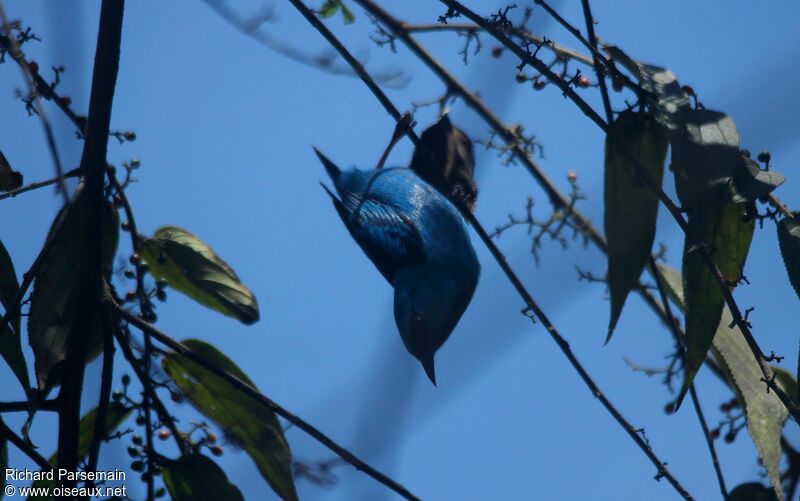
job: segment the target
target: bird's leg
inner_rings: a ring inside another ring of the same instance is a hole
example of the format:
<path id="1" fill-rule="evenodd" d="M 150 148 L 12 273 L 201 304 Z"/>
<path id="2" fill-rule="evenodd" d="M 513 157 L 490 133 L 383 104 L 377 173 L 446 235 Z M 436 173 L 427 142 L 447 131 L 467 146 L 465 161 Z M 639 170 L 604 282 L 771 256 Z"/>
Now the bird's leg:
<path id="1" fill-rule="evenodd" d="M 391 151 L 398 141 L 413 127 L 414 123 L 413 117 L 410 112 L 404 112 L 398 120 L 396 126 L 389 143 L 376 165 L 375 169 L 378 170 L 383 167 Z"/>

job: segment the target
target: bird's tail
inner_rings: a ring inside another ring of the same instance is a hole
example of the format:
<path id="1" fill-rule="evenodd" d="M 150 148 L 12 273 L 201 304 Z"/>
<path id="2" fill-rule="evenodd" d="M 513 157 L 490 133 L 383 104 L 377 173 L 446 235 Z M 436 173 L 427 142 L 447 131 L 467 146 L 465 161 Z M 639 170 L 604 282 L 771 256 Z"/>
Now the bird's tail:
<path id="1" fill-rule="evenodd" d="M 316 148 L 314 146 L 314 151 L 322 163 L 331 179 L 336 186 L 339 177 L 341 173 L 341 170 L 335 164 Z"/>

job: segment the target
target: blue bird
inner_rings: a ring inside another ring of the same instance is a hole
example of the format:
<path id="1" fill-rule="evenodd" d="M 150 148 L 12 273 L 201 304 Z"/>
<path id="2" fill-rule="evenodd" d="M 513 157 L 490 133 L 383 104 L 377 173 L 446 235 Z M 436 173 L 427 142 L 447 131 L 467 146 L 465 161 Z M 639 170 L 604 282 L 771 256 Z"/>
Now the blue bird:
<path id="1" fill-rule="evenodd" d="M 368 171 L 353 169 L 343 171 L 321 153 L 314 149 L 335 186 L 338 197 L 322 184 L 351 235 L 380 272 L 394 288 L 394 313 L 396 324 L 406 349 L 419 361 L 435 386 L 434 354 L 448 338 L 471 300 L 479 278 L 480 266 L 469 237 L 465 222 L 456 207 L 441 194 L 407 168 L 388 168 Z"/>

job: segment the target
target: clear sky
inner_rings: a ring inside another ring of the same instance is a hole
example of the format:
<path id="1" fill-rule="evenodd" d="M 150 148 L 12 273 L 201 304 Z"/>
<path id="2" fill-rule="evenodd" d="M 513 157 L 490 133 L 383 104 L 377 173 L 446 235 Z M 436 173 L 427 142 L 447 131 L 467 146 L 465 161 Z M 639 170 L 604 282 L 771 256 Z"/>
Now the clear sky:
<path id="1" fill-rule="evenodd" d="M 391 134 L 393 122 L 359 80 L 314 70 L 279 56 L 233 29 L 201 1 L 128 1 L 112 128 L 137 132 L 136 143 L 109 143 L 109 162 L 118 163 L 136 157 L 143 163 L 129 192 L 141 231 L 147 235 L 166 223 L 182 226 L 212 245 L 259 298 L 262 320 L 251 328 L 206 309 L 173 292 L 158 310 L 159 326 L 179 339 L 198 338 L 214 343 L 239 364 L 264 392 L 425 499 L 675 499 L 669 484 L 654 481 L 655 469 L 588 391 L 541 327 L 518 313 L 524 306 L 480 242 L 472 236 L 484 270 L 475 297 L 452 337 L 437 356 L 438 388 L 432 387 L 415 360 L 403 348 L 392 318 L 392 291 L 349 236 L 318 183 L 325 175 L 310 147 L 315 144 L 340 165 L 373 166 Z M 692 85 L 706 106 L 732 114 L 746 149 L 771 149 L 774 167 L 789 178 L 777 193 L 793 207 L 800 207 L 800 145 L 796 133 L 800 3 L 783 0 L 758 5 L 744 0 L 712 2 L 631 0 L 593 3 L 599 37 L 625 48 L 633 57 L 672 68 L 682 82 Z M 622 356 L 648 366 L 663 366 L 672 346 L 669 334 L 637 297 L 631 296 L 611 344 L 603 348 L 609 309 L 602 286 L 577 281 L 575 266 L 603 275 L 606 262 L 596 250 L 572 243 L 567 251 L 546 240 L 539 268 L 529 253 L 530 239 L 522 228 L 502 236 L 499 245 L 604 391 L 635 426 L 644 427 L 654 449 L 697 499 L 718 499 L 719 493 L 697 420 L 688 404 L 672 417 L 662 411 L 670 397 L 659 381 L 630 371 Z M 490 57 L 494 42 L 483 35 L 484 50 L 465 66 L 457 53 L 464 41 L 453 35 L 431 34 L 418 37 L 445 65 L 485 99 L 507 123 L 522 123 L 544 146 L 543 168 L 566 190 L 566 173 L 574 169 L 588 198 L 580 207 L 602 227 L 602 134 L 552 87 L 538 93 L 514 82 L 516 60 Z M 87 106 L 99 2 L 4 0 L 7 15 L 31 26 L 44 42 L 26 45 L 27 54 L 44 69 L 53 64 L 66 64 L 62 87 L 79 111 Z M 746 271 L 752 285 L 736 290 L 741 306 L 755 305 L 754 333 L 765 351 L 787 356 L 783 366 L 795 371 L 797 297 L 786 281 L 772 222 L 757 231 Z M 23 82 L 14 64 L 0 65 L 0 148 L 28 182 L 52 177 L 53 170 L 40 125 L 13 96 Z M 400 45 L 396 54 L 369 41 L 373 28 L 365 14 L 349 1 L 358 21 L 346 27 L 338 16 L 327 23 L 371 70 L 402 69 L 411 83 L 388 94 L 399 108 L 440 95 L 444 87 Z M 522 166 L 505 167 L 492 153 L 478 149 L 478 218 L 488 229 L 503 222 L 510 211 L 521 215 L 528 194 L 534 197 L 538 216 L 548 216 L 548 202 Z M 46 189 L 0 203 L 0 238 L 10 251 L 20 275 L 32 262 L 59 204 L 52 190 Z M 395 499 L 384 488 L 347 465 L 335 470 L 340 482 L 330 491 L 301 480 L 298 485 L 302 499 Z M 270 34 L 315 54 L 328 51 L 324 41 L 286 2 L 275 2 L 276 22 L 263 25 Z M 716 443 L 729 486 L 761 478 L 754 447 L 744 433 L 732 444 Z M 249 500 L 272 497 L 247 455 L 230 448 L 219 461 Z M 731 396 L 713 376 L 703 370 L 696 381 L 707 417 L 714 426 L 722 416 L 717 407 Z M 413 22 L 433 22 L 445 9 L 436 1 L 383 2 L 397 16 Z M 61 156 L 67 168 L 78 165 L 81 148 L 70 125 L 51 106 Z M 328 460 L 333 454 L 293 428 L 286 433 L 296 459 Z M 681 237 L 675 225 L 662 209 L 657 240 L 668 245 L 668 262 L 680 264 Z M 458 101 L 452 107 L 454 120 L 476 138 L 487 138 L 489 128 Z M 40 413 L 32 432 L 45 455 L 54 448 L 54 417 Z M 536 9 L 532 26 L 552 39 L 577 49 L 578 44 Z M 124 439 L 105 448 L 101 463 L 111 468 L 127 465 Z M 553 2 L 567 19 L 581 23 L 580 1 Z M 401 166 L 410 159 L 411 145 L 403 140 L 388 162 Z M 235 2 L 240 13 L 253 14 L 268 1 Z M 486 16 L 503 3 L 475 1 L 470 4 Z M 0 389 L 3 399 L 22 398 L 15 381 Z M 433 108 L 416 114 L 422 127 L 435 119 Z M 97 390 L 88 389 L 83 403 L 87 410 L 96 405 Z M 12 449 L 12 467 L 31 465 Z M 88 381 L 99 383 L 99 364 L 91 365 Z M 185 420 L 198 417 L 186 404 L 178 414 Z M 8 423 L 19 428 L 23 416 L 12 416 Z M 9 382 L 14 376 L 3 366 L 0 373 Z M 592 89 L 583 93 L 599 106 Z M 159 450 L 174 452 L 166 441 Z"/>

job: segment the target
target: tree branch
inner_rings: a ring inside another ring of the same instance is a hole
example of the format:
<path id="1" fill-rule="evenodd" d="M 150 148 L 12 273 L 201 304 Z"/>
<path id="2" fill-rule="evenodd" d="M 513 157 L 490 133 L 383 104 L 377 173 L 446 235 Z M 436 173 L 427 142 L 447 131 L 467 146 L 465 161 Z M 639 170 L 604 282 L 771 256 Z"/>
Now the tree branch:
<path id="1" fill-rule="evenodd" d="M 82 180 L 84 184 L 81 203 L 77 206 L 81 211 L 81 236 L 84 252 L 81 258 L 81 287 L 72 293 L 80 295 L 76 316 L 77 320 L 70 330 L 67 341 L 67 351 L 59 396 L 60 408 L 59 413 L 58 466 L 69 471 L 78 471 L 78 446 L 81 396 L 85 369 L 86 349 L 86 333 L 100 312 L 100 301 L 103 283 L 102 227 L 105 197 L 104 188 L 106 165 L 106 153 L 113 99 L 119 63 L 124 0 L 104 0 L 101 7 L 98 36 L 85 141 L 81 162 Z M 73 487 L 76 481 L 67 479 L 63 484 L 67 487 Z"/>
<path id="2" fill-rule="evenodd" d="M 599 388 L 572 352 L 568 342 L 561 336 L 542 310 L 534 300 L 515 273 L 510 267 L 501 251 L 497 247 L 469 209 L 462 208 L 461 212 L 478 234 L 523 300 L 526 306 L 522 313 L 532 313 L 540 321 L 595 397 L 599 399 L 605 408 L 628 434 L 657 468 L 656 479 L 666 478 L 681 496 L 688 500 L 693 498 L 667 468 L 665 463 L 657 457 L 650 446 L 639 433 L 639 429 L 632 426 L 622 415 Z M 357 63 L 347 50 L 306 5 L 300 0 L 289 0 L 298 10 L 342 56 L 346 60 Z M 401 113 L 368 75 L 363 71 L 359 73 L 358 66 L 353 67 L 373 94 L 384 106 L 389 114 L 399 121 Z M 425 147 L 410 126 L 407 134 L 418 148 L 422 148 L 434 162 L 438 160 Z"/>
<path id="3" fill-rule="evenodd" d="M 126 321 L 140 330 L 149 333 L 154 339 L 231 384 L 233 387 L 265 405 L 278 415 L 306 433 L 338 455 L 347 462 L 404 498 L 413 501 L 420 500 L 404 487 L 366 463 L 308 423 L 279 405 L 233 374 L 220 368 L 215 364 L 210 362 L 184 345 L 145 321 L 127 311 L 112 298 L 108 290 L 105 299 L 119 318 Z"/>

